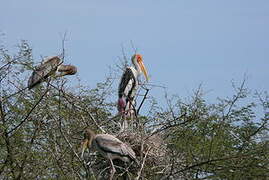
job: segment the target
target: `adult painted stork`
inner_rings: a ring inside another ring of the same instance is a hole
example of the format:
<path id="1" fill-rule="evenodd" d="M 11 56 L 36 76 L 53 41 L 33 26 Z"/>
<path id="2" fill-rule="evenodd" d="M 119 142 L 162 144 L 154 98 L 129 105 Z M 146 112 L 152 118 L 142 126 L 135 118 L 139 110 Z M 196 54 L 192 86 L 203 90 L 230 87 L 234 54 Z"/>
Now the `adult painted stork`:
<path id="1" fill-rule="evenodd" d="M 142 55 L 138 54 L 134 54 L 131 59 L 132 63 L 135 67 L 127 67 L 121 78 L 121 79 L 118 90 L 118 98 L 119 96 L 118 103 L 118 110 L 124 117 L 130 113 L 129 111 L 134 108 L 134 98 L 136 94 L 136 92 L 138 88 L 138 76 L 143 73 L 147 81 L 149 80 L 148 74 L 143 62 Z"/>
<path id="2" fill-rule="evenodd" d="M 71 65 L 64 65 L 62 64 L 62 60 L 57 56 L 52 56 L 54 57 L 49 57 L 44 60 L 43 63 L 36 67 L 29 79 L 28 82 L 28 88 L 31 89 L 37 85 L 41 83 L 46 80 L 49 76 L 59 77 L 67 75 L 72 75 L 76 74 L 77 70 L 77 69 L 75 66 Z"/>
<path id="3" fill-rule="evenodd" d="M 84 139 L 82 143 L 82 148 L 81 157 L 83 158 L 84 151 L 88 146 L 89 150 L 91 146 L 92 145 L 94 149 L 100 152 L 103 157 L 107 158 L 110 162 L 111 167 L 110 172 L 110 180 L 112 180 L 116 170 L 114 166 L 113 161 L 114 159 L 118 159 L 124 162 L 131 163 L 129 162 L 133 161 L 137 162 L 136 156 L 134 152 L 131 147 L 121 141 L 117 138 L 112 135 L 108 134 L 95 134 L 92 130 L 88 129 L 86 129 L 84 135 Z"/>

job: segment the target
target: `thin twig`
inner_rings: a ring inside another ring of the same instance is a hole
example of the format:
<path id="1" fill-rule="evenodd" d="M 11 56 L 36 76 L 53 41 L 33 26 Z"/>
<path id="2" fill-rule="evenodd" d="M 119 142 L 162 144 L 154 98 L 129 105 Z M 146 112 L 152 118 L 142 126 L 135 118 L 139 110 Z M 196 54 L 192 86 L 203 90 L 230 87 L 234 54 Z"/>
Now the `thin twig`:
<path id="1" fill-rule="evenodd" d="M 39 104 L 42 100 L 49 90 L 47 86 L 47 88 L 45 92 L 39 99 L 32 108 L 27 114 L 23 120 L 16 126 L 8 132 L 6 133 L 9 134 L 10 134 L 17 129 L 28 119 L 31 114 Z"/>
<path id="2" fill-rule="evenodd" d="M 231 156 L 222 158 L 218 158 L 205 161 L 201 162 L 198 163 L 190 166 L 188 166 L 173 173 L 173 175 L 176 174 L 186 171 L 190 169 L 194 169 L 193 168 L 201 166 L 207 164 L 214 162 L 222 161 L 226 161 L 227 160 L 240 158 L 244 157 L 248 157 L 248 155 L 240 155 L 242 156 L 238 155 L 240 156 Z"/>
<path id="3" fill-rule="evenodd" d="M 187 123 L 192 121 L 194 119 L 189 119 L 180 123 L 176 123 L 171 125 L 171 124 L 164 126 L 158 129 L 151 133 L 152 134 L 148 137 L 150 137 L 158 133 L 160 133 L 160 132 L 174 127 L 186 124 Z M 183 114 L 177 118 L 175 119 L 177 120 L 182 118 L 187 115 L 186 114 L 185 112 L 184 114 Z"/>
<path id="4" fill-rule="evenodd" d="M 21 89 L 14 93 L 8 96 L 3 98 L 3 100 L 5 100 L 20 93 L 28 88 L 29 87 L 24 87 L 26 88 Z"/>
<path id="5" fill-rule="evenodd" d="M 73 154 L 75 154 L 76 158 L 82 163 L 87 173 L 89 168 L 90 170 L 90 174 L 93 175 L 94 175 L 93 170 L 87 166 L 86 162 L 79 157 L 79 156 L 73 148 L 73 147 L 63 132 L 62 127 L 62 122 L 61 117 L 59 112 L 59 125 L 60 132 L 65 141 L 68 145 L 71 150 L 72 150 Z M 61 89 L 63 88 L 57 88 L 59 92 L 59 111 L 61 110 L 61 101 L 60 96 L 61 98 L 61 92 L 65 92 Z"/>
<path id="6" fill-rule="evenodd" d="M 148 154 L 152 147 L 150 147 L 147 151 L 143 159 L 141 167 L 136 178 L 135 179 L 135 180 L 139 180 L 140 177 L 145 164 L 146 159 Z"/>
<path id="7" fill-rule="evenodd" d="M 146 89 L 146 93 L 145 93 L 141 103 L 139 106 L 139 108 L 137 110 L 137 115 L 138 115 L 142 106 L 144 102 L 147 97 L 149 90 L 150 89 Z"/>

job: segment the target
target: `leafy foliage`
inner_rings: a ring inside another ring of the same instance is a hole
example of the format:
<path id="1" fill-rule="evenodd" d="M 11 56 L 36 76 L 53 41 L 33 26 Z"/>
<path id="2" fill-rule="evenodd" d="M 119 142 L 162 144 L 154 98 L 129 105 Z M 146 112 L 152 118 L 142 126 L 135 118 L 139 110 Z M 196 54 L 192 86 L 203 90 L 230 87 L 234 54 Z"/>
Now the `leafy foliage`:
<path id="1" fill-rule="evenodd" d="M 32 49 L 25 40 L 18 46 L 19 50 L 14 56 L 1 45 L 0 54 L 0 91 L 1 95 L 0 108 L 0 147 L 0 179 L 107 179 L 109 172 L 109 163 L 98 154 L 90 151 L 83 160 L 80 156 L 80 143 L 82 139 L 82 132 L 87 126 L 100 133 L 105 132 L 115 135 L 132 146 L 140 163 L 136 165 L 132 164 L 128 167 L 117 161 L 117 173 L 116 178 L 145 179 L 265 179 L 269 176 L 268 165 L 269 161 L 268 134 L 269 103 L 267 94 L 255 94 L 256 98 L 253 103 L 248 100 L 250 95 L 243 82 L 239 87 L 234 86 L 235 94 L 232 98 L 219 99 L 216 104 L 208 104 L 203 97 L 200 87 L 189 100 L 183 101 L 176 96 L 169 97 L 165 96 L 167 103 L 167 107 L 160 107 L 154 97 L 143 96 L 151 105 L 141 108 L 147 108 L 148 114 L 144 115 L 138 114 L 131 129 L 126 134 L 118 134 L 120 119 L 115 113 L 115 103 L 110 101 L 115 91 L 113 87 L 114 80 L 110 77 L 92 89 L 81 86 L 75 89 L 69 88 L 67 79 L 63 78 L 46 82 L 30 91 L 26 88 L 26 84 L 29 71 L 33 69 L 33 62 Z M 262 111 L 257 111 L 258 106 Z"/>

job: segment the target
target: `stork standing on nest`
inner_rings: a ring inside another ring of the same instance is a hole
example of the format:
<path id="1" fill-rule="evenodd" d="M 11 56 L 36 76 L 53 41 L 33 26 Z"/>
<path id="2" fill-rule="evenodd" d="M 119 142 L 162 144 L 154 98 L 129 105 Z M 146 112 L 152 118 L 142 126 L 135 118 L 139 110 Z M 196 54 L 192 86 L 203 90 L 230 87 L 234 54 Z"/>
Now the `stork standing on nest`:
<path id="1" fill-rule="evenodd" d="M 28 88 L 31 89 L 37 85 L 41 83 L 50 77 L 50 76 L 59 77 L 67 75 L 72 75 L 76 74 L 77 70 L 77 69 L 75 66 L 71 65 L 64 65 L 62 64 L 62 60 L 57 56 L 53 56 L 55 57 L 50 57 L 45 59 L 41 65 L 37 66 L 30 77 L 28 81 Z"/>
<path id="2" fill-rule="evenodd" d="M 111 167 L 110 174 L 110 180 L 112 180 L 116 170 L 114 166 L 113 161 L 114 159 L 118 159 L 124 162 L 131 163 L 129 162 L 133 161 L 137 162 L 135 154 L 131 147 L 121 141 L 115 137 L 109 134 L 96 134 L 92 131 L 89 129 L 85 129 L 84 139 L 82 143 L 82 151 L 81 155 L 82 159 L 83 157 L 84 152 L 87 147 L 90 148 L 92 144 L 94 148 L 94 149 L 100 152 L 103 157 L 107 158 L 110 162 Z"/>
<path id="3" fill-rule="evenodd" d="M 142 56 L 139 54 L 134 54 L 131 59 L 132 63 L 135 67 L 127 67 L 121 78 L 121 79 L 118 90 L 118 98 L 119 96 L 118 103 L 118 110 L 119 112 L 122 116 L 124 120 L 123 121 L 123 130 L 128 127 L 128 124 L 126 120 L 126 117 L 132 117 L 134 113 L 134 105 L 135 103 L 134 98 L 139 85 L 138 80 L 138 76 L 143 73 L 147 81 L 149 80 L 148 74 L 143 62 Z"/>

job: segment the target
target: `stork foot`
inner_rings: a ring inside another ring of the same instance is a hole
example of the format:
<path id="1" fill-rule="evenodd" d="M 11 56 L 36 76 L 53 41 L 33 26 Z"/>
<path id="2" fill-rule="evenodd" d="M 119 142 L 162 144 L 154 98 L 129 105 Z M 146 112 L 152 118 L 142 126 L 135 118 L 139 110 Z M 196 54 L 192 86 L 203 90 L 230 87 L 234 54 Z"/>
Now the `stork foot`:
<path id="1" fill-rule="evenodd" d="M 116 171 L 116 170 L 113 163 L 112 159 L 108 159 L 110 160 L 111 169 L 110 170 L 110 176 L 109 180 L 113 180 L 113 177 Z"/>

